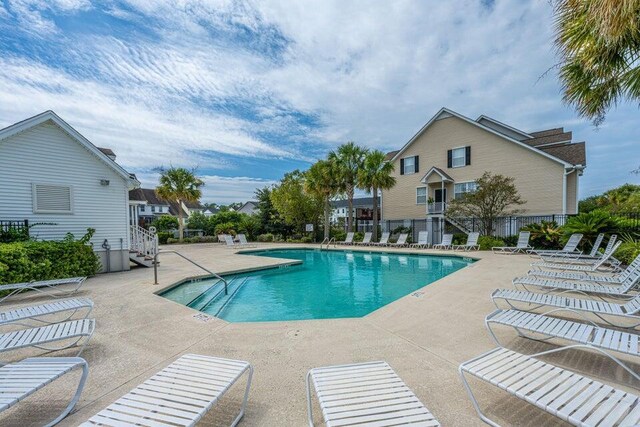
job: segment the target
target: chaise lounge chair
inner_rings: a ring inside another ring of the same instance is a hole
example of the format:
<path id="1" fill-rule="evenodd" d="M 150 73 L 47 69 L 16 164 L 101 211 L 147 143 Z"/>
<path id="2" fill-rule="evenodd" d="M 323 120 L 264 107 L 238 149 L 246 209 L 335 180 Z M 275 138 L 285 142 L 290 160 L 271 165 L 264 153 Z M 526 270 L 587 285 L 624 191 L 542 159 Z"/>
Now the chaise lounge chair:
<path id="1" fill-rule="evenodd" d="M 630 264 L 621 272 L 604 275 L 605 274 L 596 274 L 585 272 L 570 272 L 547 270 L 535 270 L 535 269 L 528 271 L 528 275 L 540 277 L 547 277 L 556 279 L 586 282 L 593 282 L 605 284 L 622 284 L 627 278 L 627 277 L 640 271 L 640 255 L 638 255 L 631 264 Z"/>
<path id="2" fill-rule="evenodd" d="M 342 245 L 351 245 L 353 244 L 354 232 L 348 232 L 344 241 L 335 242 L 335 244 Z"/>
<path id="3" fill-rule="evenodd" d="M 388 232 L 383 232 L 381 238 L 379 242 L 371 242 L 370 245 L 375 246 L 388 246 L 389 244 L 390 233 Z"/>
<path id="4" fill-rule="evenodd" d="M 564 309 L 551 310 L 545 314 L 540 314 L 511 309 L 507 310 L 499 309 L 485 317 L 485 324 L 496 345 L 502 346 L 493 330 L 492 325 L 501 325 L 514 328 L 521 337 L 542 341 L 546 341 L 555 338 L 618 352 L 640 357 L 639 334 L 600 327 L 593 322 L 581 323 L 574 321 L 547 316 Z M 526 335 L 524 331 L 543 336 L 542 338 Z"/>
<path id="5" fill-rule="evenodd" d="M 582 252 L 576 249 L 584 235 L 576 233 L 571 235 L 569 239 L 565 245 L 562 250 L 548 250 L 532 249 L 526 252 L 532 255 L 536 255 L 540 256 L 547 255 L 556 255 L 577 254 L 581 254 Z"/>
<path id="6" fill-rule="evenodd" d="M 309 426 L 313 427 L 312 398 L 311 384 L 315 390 L 326 426 L 391 426 L 413 424 L 423 426 L 440 426 L 439 422 L 404 383 L 385 361 L 356 364 L 331 366 L 311 369 L 306 378 L 308 417 Z"/>
<path id="7" fill-rule="evenodd" d="M 527 285 L 545 289 L 549 291 L 572 291 L 585 294 L 598 294 L 615 297 L 626 297 L 631 298 L 636 295 L 628 293 L 635 288 L 640 280 L 640 270 L 635 270 L 635 272 L 626 276 L 626 277 L 620 284 L 608 285 L 604 285 L 597 283 L 582 283 L 573 281 L 561 280 L 556 280 L 533 276 L 515 277 L 512 282 L 517 289 L 520 286 L 528 291 Z"/>
<path id="8" fill-rule="evenodd" d="M 58 423 L 72 411 L 79 399 L 85 384 L 88 373 L 88 365 L 84 359 L 77 357 L 50 357 L 48 358 L 29 358 L 18 362 L 5 365 L 0 368 L 0 412 L 12 407 L 24 399 L 66 374 L 78 368 L 82 368 L 82 375 L 75 393 L 70 402 L 60 415 L 45 426 L 49 427 Z"/>
<path id="9" fill-rule="evenodd" d="M 572 260 L 569 262 L 536 262 L 531 264 L 532 267 L 551 269 L 566 271 L 577 271 L 594 272 L 598 271 L 604 267 L 606 271 L 610 271 L 610 268 L 617 269 L 617 264 L 609 262 L 609 261 L 622 242 L 617 242 L 609 251 L 601 255 L 600 258 L 593 260 Z M 609 267 L 605 267 L 605 263 L 609 265 Z"/>
<path id="10" fill-rule="evenodd" d="M 0 285 L 0 292 L 7 291 L 11 291 L 0 299 L 0 303 L 17 293 L 27 290 L 31 290 L 53 297 L 63 296 L 73 294 L 79 289 L 86 279 L 86 277 L 72 277 L 72 278 L 37 281 Z M 71 285 L 75 287 L 64 290 L 58 287 L 64 285 Z"/>
<path id="11" fill-rule="evenodd" d="M 39 305 L 22 307 L 3 312 L 0 312 L 0 326 L 11 323 L 19 325 L 31 326 L 33 323 L 40 324 L 48 324 L 59 323 L 71 319 L 77 312 L 86 310 L 84 317 L 88 317 L 93 308 L 93 303 L 90 299 L 84 298 L 72 298 L 74 299 L 61 300 Z M 66 313 L 70 313 L 63 319 L 58 319 L 54 321 L 48 321 L 46 317 L 52 315 L 60 313 Z"/>
<path id="12" fill-rule="evenodd" d="M 455 250 L 462 250 L 467 251 L 475 249 L 478 250 L 480 248 L 478 244 L 479 234 L 478 232 L 473 232 L 468 234 L 467 238 L 467 242 L 463 245 L 452 245 L 452 249 Z"/>
<path id="13" fill-rule="evenodd" d="M 372 232 L 365 232 L 363 239 L 361 242 L 354 242 L 355 245 L 361 245 L 366 246 L 370 244 L 371 242 L 372 236 Z"/>
<path id="14" fill-rule="evenodd" d="M 517 243 L 515 247 L 492 247 L 492 252 L 496 253 L 505 254 L 514 254 L 520 252 L 524 253 L 533 248 L 529 245 L 530 233 L 529 231 L 520 231 L 519 236 Z"/>
<path id="15" fill-rule="evenodd" d="M 56 351 L 70 348 L 77 345 L 84 340 L 76 356 L 80 355 L 86 346 L 92 335 L 95 329 L 95 319 L 80 319 L 51 324 L 33 328 L 18 330 L 0 334 L 0 353 L 29 347 L 33 347 L 44 350 L 51 351 Z M 56 346 L 51 345 L 62 342 L 62 345 Z"/>
<path id="16" fill-rule="evenodd" d="M 444 234 L 442 238 L 442 239 L 441 243 L 433 245 L 432 248 L 435 249 L 451 249 L 453 236 L 452 234 Z"/>
<path id="17" fill-rule="evenodd" d="M 557 262 L 563 262 L 571 260 L 578 260 L 582 259 L 591 260 L 599 258 L 601 255 L 599 251 L 600 246 L 604 237 L 604 233 L 600 233 L 597 237 L 589 254 L 567 253 L 563 253 L 548 255 L 542 255 L 541 258 L 546 261 Z M 609 240 L 604 252 L 608 252 L 615 243 L 617 239 L 617 235 L 612 235 Z"/>
<path id="18" fill-rule="evenodd" d="M 640 424 L 640 396 L 621 390 L 587 377 L 542 361 L 538 357 L 571 349 L 582 348 L 594 349 L 615 362 L 637 379 L 637 375 L 618 360 L 602 350 L 584 345 L 575 345 L 549 350 L 529 356 L 499 347 L 461 364 L 459 368 L 460 377 L 479 417 L 485 422 L 493 426 L 499 425 L 484 415 L 466 379 L 467 374 L 493 385 L 571 424 L 578 426 L 635 426 Z"/>
<path id="19" fill-rule="evenodd" d="M 237 238 L 239 242 L 239 246 L 244 247 L 250 248 L 252 247 L 256 247 L 256 245 L 249 243 L 246 238 L 245 234 L 244 234 L 241 233 L 237 235 Z"/>
<path id="20" fill-rule="evenodd" d="M 561 308 L 574 313 L 578 313 L 583 312 L 592 314 L 601 320 L 610 325 L 623 328 L 634 328 L 640 325 L 640 316 L 637 315 L 640 311 L 640 294 L 624 304 L 621 304 L 590 299 L 571 298 L 557 295 L 535 293 L 517 290 L 497 289 L 490 295 L 497 308 L 501 308 L 497 305 L 497 300 L 503 300 L 508 304 L 510 308 L 518 309 L 512 302 L 519 302 L 528 304 L 527 311 L 535 310 L 545 306 Z M 616 319 L 624 319 L 628 321 L 627 323 L 609 320 L 609 317 Z"/>
<path id="21" fill-rule="evenodd" d="M 219 243 L 226 243 L 226 234 L 218 234 L 217 237 Z"/>
<path id="22" fill-rule="evenodd" d="M 426 231 L 420 231 L 418 235 L 418 241 L 417 243 L 413 243 L 409 245 L 410 247 L 421 248 L 427 248 L 429 244 L 428 243 L 428 232 Z"/>
<path id="23" fill-rule="evenodd" d="M 94 416 L 80 426 L 84 427 L 100 425 L 113 426 L 194 426 L 247 371 L 248 379 L 240 412 L 231 424 L 232 427 L 238 423 L 244 414 L 248 398 L 253 372 L 252 366 L 247 362 L 200 355 L 188 354 L 181 357 Z"/>
<path id="24" fill-rule="evenodd" d="M 407 233 L 404 233 L 400 234 L 396 242 L 390 243 L 389 242 L 388 246 L 393 247 L 403 247 L 407 246 L 407 241 L 408 235 Z"/>

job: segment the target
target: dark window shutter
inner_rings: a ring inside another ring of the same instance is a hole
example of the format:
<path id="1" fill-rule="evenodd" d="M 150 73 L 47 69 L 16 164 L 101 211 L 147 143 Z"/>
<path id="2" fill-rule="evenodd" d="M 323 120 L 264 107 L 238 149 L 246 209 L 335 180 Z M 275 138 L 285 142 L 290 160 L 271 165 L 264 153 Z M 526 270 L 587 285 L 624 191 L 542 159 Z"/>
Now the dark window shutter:
<path id="1" fill-rule="evenodd" d="M 400 175 L 404 175 L 404 159 L 400 159 Z"/>
<path id="2" fill-rule="evenodd" d="M 452 150 L 448 150 L 447 153 L 447 166 L 448 168 L 452 168 Z"/>
<path id="3" fill-rule="evenodd" d="M 417 173 L 419 172 L 419 156 L 415 156 L 414 159 L 414 172 Z"/>
<path id="4" fill-rule="evenodd" d="M 471 148 L 470 146 L 466 146 L 465 149 L 465 155 L 466 165 L 470 165 L 471 163 L 470 156 L 471 158 Z"/>

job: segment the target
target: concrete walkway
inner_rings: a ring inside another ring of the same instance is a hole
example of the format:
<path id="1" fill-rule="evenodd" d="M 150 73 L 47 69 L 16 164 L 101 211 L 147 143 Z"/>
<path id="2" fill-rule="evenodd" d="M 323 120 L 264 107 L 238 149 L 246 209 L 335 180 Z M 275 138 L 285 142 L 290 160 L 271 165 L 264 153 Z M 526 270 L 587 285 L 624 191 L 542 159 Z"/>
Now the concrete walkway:
<path id="1" fill-rule="evenodd" d="M 76 412 L 62 422 L 61 426 L 76 426 L 184 353 L 195 353 L 247 360 L 255 366 L 255 374 L 247 412 L 240 426 L 306 426 L 305 374 L 311 367 L 386 359 L 444 426 L 484 426 L 476 415 L 458 377 L 457 367 L 461 362 L 495 347 L 484 327 L 484 317 L 495 309 L 488 295 L 497 287 L 509 288 L 513 277 L 526 272 L 532 259 L 527 256 L 509 256 L 480 252 L 471 254 L 482 260 L 423 288 L 420 296 L 409 295 L 363 318 L 256 323 L 228 323 L 215 317 L 205 321 L 193 310 L 155 295 L 156 291 L 189 276 L 202 274 L 198 269 L 174 255 L 166 254 L 161 258 L 159 287 L 153 285 L 153 270 L 140 268 L 124 273 L 105 274 L 89 279 L 79 295 L 92 298 L 95 303 L 96 333 L 83 354 L 90 366 L 90 376 Z M 36 426 L 53 417 L 63 406 L 77 376 L 53 384 L 0 416 L 1 426 Z M 503 425 L 564 425 L 553 417 L 481 383 L 473 382 L 487 414 Z M 283 260 L 237 254 L 217 244 L 170 246 L 217 273 L 279 264 Z M 552 357 L 551 361 L 600 379 L 630 383 L 627 374 L 603 358 L 590 353 L 574 351 Z M 207 426 L 228 425 L 241 403 L 242 383 L 199 424 Z M 514 332 L 504 329 L 501 334 L 509 348 L 528 353 L 549 349 L 550 345 L 517 338 Z M 38 349 L 2 355 L 5 362 L 42 354 Z M 68 350 L 49 354 L 53 356 L 72 356 L 74 351 Z M 29 297 L 28 304 L 43 302 L 40 297 Z"/>

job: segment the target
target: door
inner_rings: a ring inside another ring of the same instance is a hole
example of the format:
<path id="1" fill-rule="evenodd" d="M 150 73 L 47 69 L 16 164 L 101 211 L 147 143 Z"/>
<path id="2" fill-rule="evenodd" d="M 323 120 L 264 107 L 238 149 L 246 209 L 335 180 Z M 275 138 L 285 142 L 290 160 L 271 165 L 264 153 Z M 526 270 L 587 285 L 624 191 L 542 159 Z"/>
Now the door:
<path id="1" fill-rule="evenodd" d="M 436 189 L 434 193 L 434 199 L 435 203 L 439 203 L 446 202 L 447 197 L 447 190 L 445 189 Z"/>

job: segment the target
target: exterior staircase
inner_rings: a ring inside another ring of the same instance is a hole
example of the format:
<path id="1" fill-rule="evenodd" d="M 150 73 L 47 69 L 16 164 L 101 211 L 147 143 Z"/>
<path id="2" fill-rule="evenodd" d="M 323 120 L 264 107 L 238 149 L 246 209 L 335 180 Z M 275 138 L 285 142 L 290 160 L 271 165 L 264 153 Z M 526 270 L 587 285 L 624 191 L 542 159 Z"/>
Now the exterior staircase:
<path id="1" fill-rule="evenodd" d="M 452 225 L 459 229 L 461 231 L 467 234 L 471 233 L 474 230 L 471 230 L 469 226 L 465 225 L 462 220 L 455 219 L 449 215 L 448 216 L 445 212 L 444 217 L 444 219 Z"/>
<path id="2" fill-rule="evenodd" d="M 130 225 L 130 242 L 129 259 L 136 264 L 145 267 L 152 267 L 154 262 L 154 258 L 158 251 L 158 238 L 153 227 L 148 230 L 136 225 Z"/>

